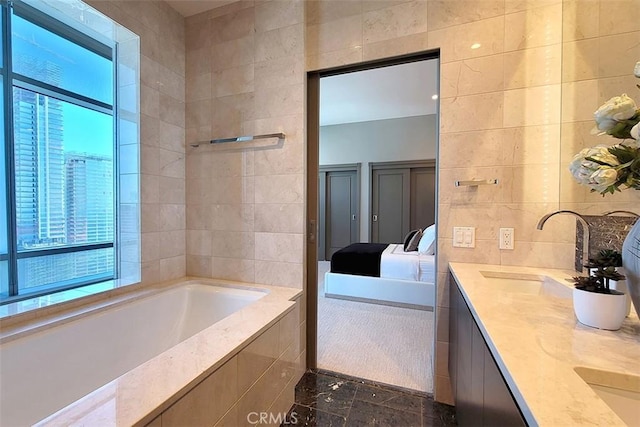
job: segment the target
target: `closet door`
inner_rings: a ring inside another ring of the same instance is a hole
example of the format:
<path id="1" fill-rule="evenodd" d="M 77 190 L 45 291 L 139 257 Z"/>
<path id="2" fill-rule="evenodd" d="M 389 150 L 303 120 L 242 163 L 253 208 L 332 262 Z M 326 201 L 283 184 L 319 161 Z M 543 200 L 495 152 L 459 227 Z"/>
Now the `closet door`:
<path id="1" fill-rule="evenodd" d="M 325 259 L 330 260 L 333 253 L 342 248 L 358 241 L 358 214 L 357 210 L 358 204 L 358 176 L 356 171 L 332 172 L 326 172 L 326 234 Z"/>
<path id="2" fill-rule="evenodd" d="M 410 168 L 401 168 L 399 169 L 381 169 L 372 171 L 372 191 L 371 242 L 376 243 L 402 243 L 404 237 L 410 229 Z"/>
<path id="3" fill-rule="evenodd" d="M 411 214 L 410 229 L 416 229 L 420 228 L 423 229 L 435 223 L 435 167 L 411 168 Z"/>

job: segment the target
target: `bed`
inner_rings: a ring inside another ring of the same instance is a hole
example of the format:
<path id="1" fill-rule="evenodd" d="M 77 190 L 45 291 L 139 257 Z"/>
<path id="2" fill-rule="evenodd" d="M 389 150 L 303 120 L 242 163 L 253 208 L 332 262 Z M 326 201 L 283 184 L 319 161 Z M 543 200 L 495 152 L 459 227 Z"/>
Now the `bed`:
<path id="1" fill-rule="evenodd" d="M 331 257 L 331 270 L 325 274 L 324 289 L 326 297 L 346 299 L 427 310 L 432 310 L 435 304 L 435 255 L 416 251 L 404 252 L 404 244 L 355 243 L 338 251 Z"/>

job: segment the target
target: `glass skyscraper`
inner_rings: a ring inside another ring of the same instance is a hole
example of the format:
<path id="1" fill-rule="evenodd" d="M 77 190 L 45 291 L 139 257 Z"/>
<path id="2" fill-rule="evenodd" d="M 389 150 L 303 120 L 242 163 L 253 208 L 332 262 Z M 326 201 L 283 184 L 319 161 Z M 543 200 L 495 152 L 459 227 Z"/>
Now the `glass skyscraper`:
<path id="1" fill-rule="evenodd" d="M 65 168 L 66 178 L 66 193 L 67 243 L 71 244 L 104 242 L 113 240 L 114 236 L 113 218 L 114 200 L 113 175 L 113 163 L 110 157 L 71 152 L 66 154 Z"/>
<path id="2" fill-rule="evenodd" d="M 24 89 L 14 88 L 14 118 L 16 183 L 16 208 L 18 243 L 18 250 L 65 243 L 64 194 L 63 114 L 61 101 Z M 37 70 L 38 76 L 52 82 L 60 81 L 61 68 L 56 64 L 27 57 L 17 57 L 18 61 L 24 66 L 32 67 Z"/>
<path id="3" fill-rule="evenodd" d="M 112 156 L 101 156 L 93 154 L 65 151 L 65 123 L 69 123 L 69 118 L 64 117 L 64 101 L 17 87 L 13 89 L 14 126 L 15 140 L 14 144 L 17 242 L 19 251 L 46 249 L 74 245 L 114 242 L 114 175 Z M 22 289 L 58 283 L 63 284 L 73 278 L 112 274 L 114 270 L 114 248 L 106 248 L 89 251 L 49 255 L 20 259 L 18 263 L 18 278 Z M 21 67 L 27 66 L 38 71 L 38 78 L 54 85 L 60 78 L 61 68 L 53 63 L 26 57 L 18 59 Z M 92 141 L 81 141 L 88 144 Z"/>

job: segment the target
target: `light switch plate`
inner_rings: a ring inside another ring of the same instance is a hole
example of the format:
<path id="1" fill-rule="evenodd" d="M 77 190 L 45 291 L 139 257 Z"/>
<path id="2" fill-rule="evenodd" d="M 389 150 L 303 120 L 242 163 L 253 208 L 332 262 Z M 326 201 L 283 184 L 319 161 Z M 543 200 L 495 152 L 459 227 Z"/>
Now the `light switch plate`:
<path id="1" fill-rule="evenodd" d="M 475 227 L 453 227 L 453 247 L 474 248 L 475 246 Z"/>

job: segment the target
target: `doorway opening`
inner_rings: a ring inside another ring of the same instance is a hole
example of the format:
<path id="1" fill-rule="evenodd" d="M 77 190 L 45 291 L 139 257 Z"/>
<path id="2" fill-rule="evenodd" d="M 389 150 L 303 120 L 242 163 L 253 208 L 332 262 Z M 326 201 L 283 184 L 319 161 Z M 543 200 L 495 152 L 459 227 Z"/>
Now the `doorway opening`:
<path id="1" fill-rule="evenodd" d="M 308 73 L 307 122 L 308 130 L 307 171 L 307 366 L 428 393 L 433 392 L 433 367 L 436 273 L 435 250 L 436 192 L 438 129 L 438 52 L 429 52 L 351 66 Z"/>

